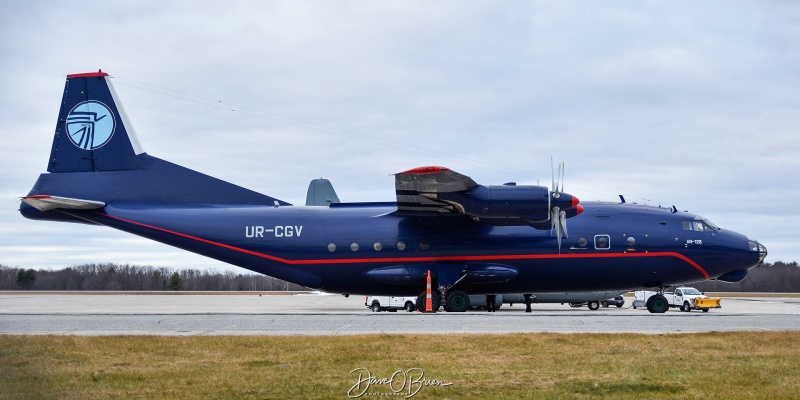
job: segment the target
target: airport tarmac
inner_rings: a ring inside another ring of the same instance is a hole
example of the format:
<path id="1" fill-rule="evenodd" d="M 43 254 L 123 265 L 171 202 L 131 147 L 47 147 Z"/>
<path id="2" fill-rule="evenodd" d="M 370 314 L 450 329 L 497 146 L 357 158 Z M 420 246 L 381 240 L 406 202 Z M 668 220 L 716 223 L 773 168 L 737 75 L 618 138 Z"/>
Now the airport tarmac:
<path id="1" fill-rule="evenodd" d="M 624 308 L 602 308 L 596 311 L 557 304 L 533 304 L 533 313 L 524 313 L 524 305 L 504 305 L 497 313 L 480 312 L 423 314 L 400 311 L 373 313 L 364 304 L 364 296 L 346 297 L 328 294 L 261 295 L 254 293 L 161 295 L 125 293 L 85 294 L 0 292 L 0 334 L 140 335 L 343 335 L 366 334 L 445 334 L 543 332 L 645 333 L 649 334 L 727 331 L 800 330 L 800 297 L 723 297 L 722 309 L 714 309 L 707 313 L 696 311 L 688 313 L 673 309 L 664 314 L 650 314 L 646 310 L 629 308 L 632 298 L 627 296 Z"/>

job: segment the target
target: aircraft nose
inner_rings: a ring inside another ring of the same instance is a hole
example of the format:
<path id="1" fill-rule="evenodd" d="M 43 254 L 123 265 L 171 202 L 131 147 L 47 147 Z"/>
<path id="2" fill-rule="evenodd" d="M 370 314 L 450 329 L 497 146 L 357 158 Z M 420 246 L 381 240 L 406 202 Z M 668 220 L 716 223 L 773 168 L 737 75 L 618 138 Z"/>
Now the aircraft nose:
<path id="1" fill-rule="evenodd" d="M 754 253 L 758 253 L 759 260 L 758 264 L 762 264 L 768 253 L 767 249 L 764 245 L 754 240 L 749 240 L 749 245 L 750 251 Z"/>

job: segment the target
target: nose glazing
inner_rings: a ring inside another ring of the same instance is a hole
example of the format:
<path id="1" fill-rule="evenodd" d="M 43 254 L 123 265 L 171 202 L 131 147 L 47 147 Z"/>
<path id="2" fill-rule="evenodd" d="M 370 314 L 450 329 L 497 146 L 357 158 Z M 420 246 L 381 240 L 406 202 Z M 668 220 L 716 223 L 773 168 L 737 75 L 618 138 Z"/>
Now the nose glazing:
<path id="1" fill-rule="evenodd" d="M 761 264 L 764 260 L 766 257 L 768 253 L 766 247 L 757 241 L 753 240 L 750 240 L 749 243 L 750 251 L 756 253 L 758 253 L 759 261 L 758 263 Z"/>

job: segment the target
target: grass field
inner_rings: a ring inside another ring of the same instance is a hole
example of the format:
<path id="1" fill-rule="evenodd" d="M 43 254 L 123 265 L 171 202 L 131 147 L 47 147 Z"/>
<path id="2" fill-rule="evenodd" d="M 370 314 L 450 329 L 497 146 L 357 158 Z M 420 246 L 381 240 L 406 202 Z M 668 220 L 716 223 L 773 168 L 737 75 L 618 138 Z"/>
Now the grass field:
<path id="1" fill-rule="evenodd" d="M 340 398 L 362 394 L 360 398 L 386 397 L 401 399 L 416 391 L 414 399 L 513 399 L 524 398 L 547 399 L 800 399 L 800 332 L 748 332 L 668 335 L 604 334 L 428 335 L 381 335 L 326 337 L 219 336 L 203 337 L 119 336 L 107 337 L 55 336 L 0 336 L 0 398 L 17 399 L 187 398 L 260 399 Z M 375 378 L 356 386 L 360 376 Z M 385 384 L 397 370 L 392 386 Z M 419 379 L 420 369 L 424 374 L 425 381 Z"/>

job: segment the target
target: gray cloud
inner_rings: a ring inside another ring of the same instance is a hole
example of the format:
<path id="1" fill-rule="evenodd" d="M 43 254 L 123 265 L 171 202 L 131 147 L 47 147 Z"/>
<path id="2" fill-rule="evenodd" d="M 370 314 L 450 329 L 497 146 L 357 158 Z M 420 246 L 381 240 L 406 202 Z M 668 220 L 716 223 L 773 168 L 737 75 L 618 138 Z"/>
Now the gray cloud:
<path id="1" fill-rule="evenodd" d="M 800 7 L 791 2 L 706 2 L 678 7 L 672 2 L 540 2 L 511 4 L 444 2 L 296 2 L 192 2 L 83 3 L 79 7 L 41 2 L 7 3 L 0 20 L 0 44 L 0 136 L 3 142 L 0 163 L 0 263 L 30 266 L 106 261 L 212 267 L 223 264 L 106 229 L 26 221 L 16 211 L 18 202 L 45 167 L 65 74 L 103 69 L 115 76 L 115 84 L 146 150 L 151 154 L 291 202 L 303 203 L 307 181 L 322 176 L 333 180 L 342 200 L 392 200 L 394 183 L 389 174 L 421 165 L 443 164 L 486 183 L 550 181 L 550 156 L 567 162 L 567 188 L 584 200 L 614 200 L 621 192 L 631 201 L 678 206 L 707 216 L 718 224 L 762 240 L 771 250 L 770 260 L 797 260 L 798 223 L 800 124 Z M 225 101 L 213 107 L 188 100 L 206 101 L 195 96 Z"/>

